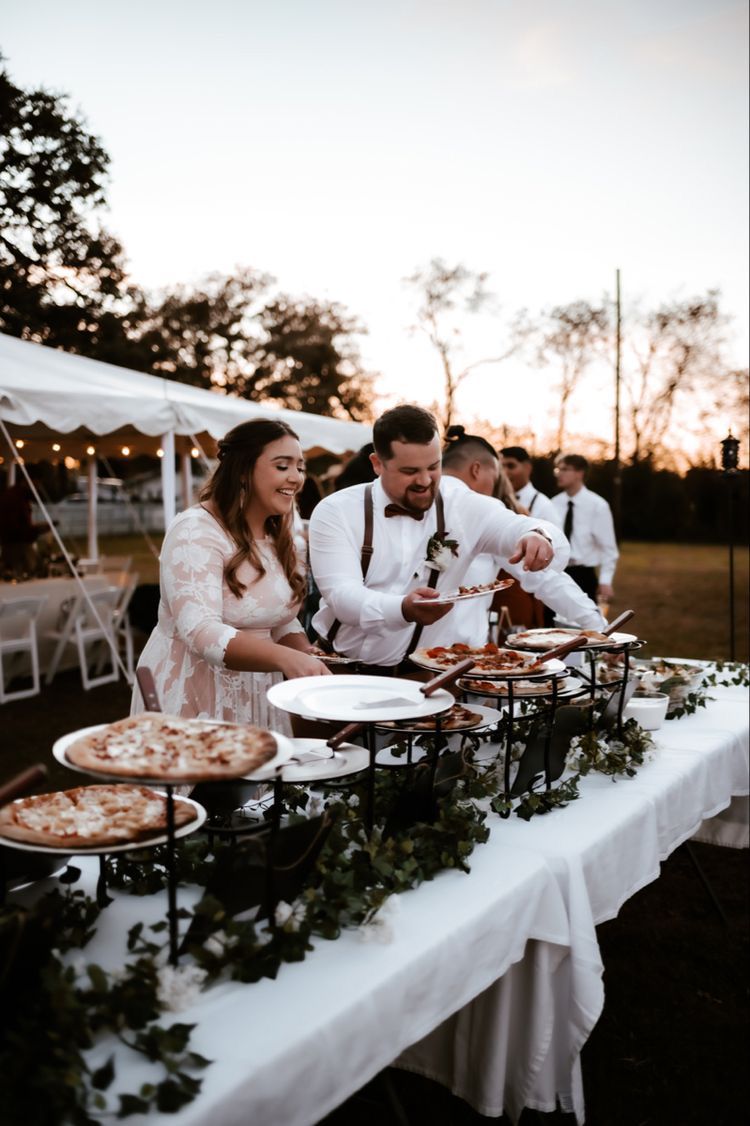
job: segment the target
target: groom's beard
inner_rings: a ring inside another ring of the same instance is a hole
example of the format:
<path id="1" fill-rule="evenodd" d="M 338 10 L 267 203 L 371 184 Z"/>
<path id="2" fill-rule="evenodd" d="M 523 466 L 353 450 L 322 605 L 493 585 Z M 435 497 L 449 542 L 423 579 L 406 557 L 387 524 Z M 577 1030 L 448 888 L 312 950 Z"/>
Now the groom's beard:
<path id="1" fill-rule="evenodd" d="M 412 485 L 407 488 L 402 503 L 404 507 L 414 512 L 423 513 L 427 511 L 434 503 L 438 487 L 438 482 L 433 482 L 427 487 L 420 487 Z"/>

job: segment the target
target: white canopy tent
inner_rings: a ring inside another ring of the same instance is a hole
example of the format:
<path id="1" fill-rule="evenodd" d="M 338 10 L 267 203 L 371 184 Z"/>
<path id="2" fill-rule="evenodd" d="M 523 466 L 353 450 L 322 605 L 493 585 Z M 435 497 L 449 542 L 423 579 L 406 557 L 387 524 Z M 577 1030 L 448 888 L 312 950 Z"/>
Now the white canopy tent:
<path id="1" fill-rule="evenodd" d="M 0 334 L 0 417 L 14 445 L 22 442 L 23 457 L 30 461 L 66 456 L 89 459 L 89 554 L 96 558 L 96 456 L 121 456 L 124 445 L 133 453 L 162 453 L 163 500 L 166 526 L 175 514 L 175 491 L 174 452 L 182 454 L 184 473 L 189 473 L 190 450 L 196 441 L 213 453 L 214 443 L 235 425 L 256 417 L 276 417 L 290 424 L 307 452 L 326 450 L 337 454 L 356 450 L 371 439 L 370 426 L 261 404 L 163 379 Z M 8 450 L 12 465 L 18 450 Z"/>

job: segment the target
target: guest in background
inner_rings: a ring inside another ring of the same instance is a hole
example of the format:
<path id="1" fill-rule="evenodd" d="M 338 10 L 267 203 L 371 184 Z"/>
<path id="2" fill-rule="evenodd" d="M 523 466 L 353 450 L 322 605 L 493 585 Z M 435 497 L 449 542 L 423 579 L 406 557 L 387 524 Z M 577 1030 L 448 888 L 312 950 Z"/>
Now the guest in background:
<path id="1" fill-rule="evenodd" d="M 307 584 L 296 553 L 293 536 L 294 501 L 304 479 L 304 463 L 297 435 L 284 422 L 256 418 L 231 430 L 219 444 L 217 468 L 201 493 L 200 503 L 179 514 L 167 529 L 160 560 L 161 597 L 157 624 L 138 662 L 152 671 L 163 710 L 170 714 L 256 724 L 290 733 L 288 716 L 267 704 L 267 688 L 287 677 L 329 675 L 326 667 L 310 653 L 311 646 L 297 617 Z M 131 711 L 143 711 L 143 702 L 136 684 Z"/>
<path id="2" fill-rule="evenodd" d="M 605 499 L 589 490 L 584 483 L 588 462 L 584 456 L 576 454 L 562 454 L 555 461 L 555 472 L 561 491 L 552 500 L 558 525 L 563 531 L 570 544 L 570 560 L 566 571 L 589 597 L 602 603 L 609 603 L 613 595 L 612 583 L 619 554 L 617 546 L 611 509 Z"/>
<path id="3" fill-rule="evenodd" d="M 351 486 L 371 482 L 376 479 L 376 474 L 372 464 L 371 457 L 374 451 L 373 443 L 367 443 L 346 463 L 334 483 L 334 492 Z"/>
<path id="4" fill-rule="evenodd" d="M 520 446 L 511 446 L 501 449 L 502 465 L 514 490 L 519 502 L 531 515 L 557 523 L 557 518 L 555 510 L 550 499 L 534 487 L 531 482 L 532 468 L 532 461 L 526 449 Z"/>
<path id="5" fill-rule="evenodd" d="M 483 585 L 497 578 L 514 578 L 515 585 L 501 592 L 456 603 L 442 634 L 438 625 L 431 628 L 431 644 L 449 644 L 456 641 L 471 645 L 483 644 L 488 638 L 488 610 L 507 606 L 512 624 L 532 628 L 543 625 L 544 603 L 554 608 L 561 616 L 586 628 L 601 628 L 603 620 L 596 607 L 564 573 L 548 569 L 531 573 L 501 556 L 487 553 L 474 556 L 463 582 L 465 586 Z M 501 499 L 505 508 L 524 514 L 508 481 L 502 473 L 498 457 L 492 446 L 481 437 L 465 434 L 463 427 L 451 427 L 448 432 L 450 436 L 443 453 L 443 472 L 445 477 L 454 477 L 471 491 Z"/>
<path id="6" fill-rule="evenodd" d="M 33 495 L 29 486 L 25 480 L 20 480 L 0 493 L 0 556 L 2 569 L 17 575 L 31 575 L 35 573 L 38 561 L 35 544 L 38 537 L 49 529 L 45 523 L 36 524 L 33 520 L 31 503 Z"/>

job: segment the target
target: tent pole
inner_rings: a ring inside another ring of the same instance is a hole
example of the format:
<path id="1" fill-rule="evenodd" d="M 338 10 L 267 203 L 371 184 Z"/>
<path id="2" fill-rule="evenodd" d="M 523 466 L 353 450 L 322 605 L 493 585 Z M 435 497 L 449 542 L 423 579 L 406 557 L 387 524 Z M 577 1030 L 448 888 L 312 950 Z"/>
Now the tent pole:
<path id="1" fill-rule="evenodd" d="M 192 468 L 191 466 L 192 458 L 190 454 L 183 452 L 181 455 L 180 465 L 181 469 L 182 498 L 183 501 L 182 506 L 183 510 L 188 508 L 192 504 L 193 498 Z"/>
<path id="2" fill-rule="evenodd" d="M 175 439 L 174 432 L 170 431 L 161 436 L 161 443 L 164 453 L 161 462 L 162 488 L 165 532 L 176 513 L 175 449 Z"/>
<path id="3" fill-rule="evenodd" d="M 89 559 L 95 561 L 99 559 L 98 543 L 97 510 L 98 493 L 97 482 L 97 459 L 95 455 L 88 458 L 88 546 L 87 551 Z"/>

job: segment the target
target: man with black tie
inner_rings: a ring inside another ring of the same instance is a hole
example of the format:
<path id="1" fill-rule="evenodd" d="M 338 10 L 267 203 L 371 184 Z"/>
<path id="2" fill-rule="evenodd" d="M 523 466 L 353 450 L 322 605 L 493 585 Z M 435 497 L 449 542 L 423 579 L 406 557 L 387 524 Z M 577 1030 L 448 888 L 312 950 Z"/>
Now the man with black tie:
<path id="1" fill-rule="evenodd" d="M 556 458 L 555 473 L 562 491 L 552 498 L 558 525 L 563 531 L 570 545 L 570 561 L 566 570 L 573 580 L 595 601 L 608 603 L 613 595 L 612 583 L 619 554 L 617 547 L 611 510 L 605 499 L 589 490 L 583 482 L 589 464 L 582 455 L 564 454 Z"/>

